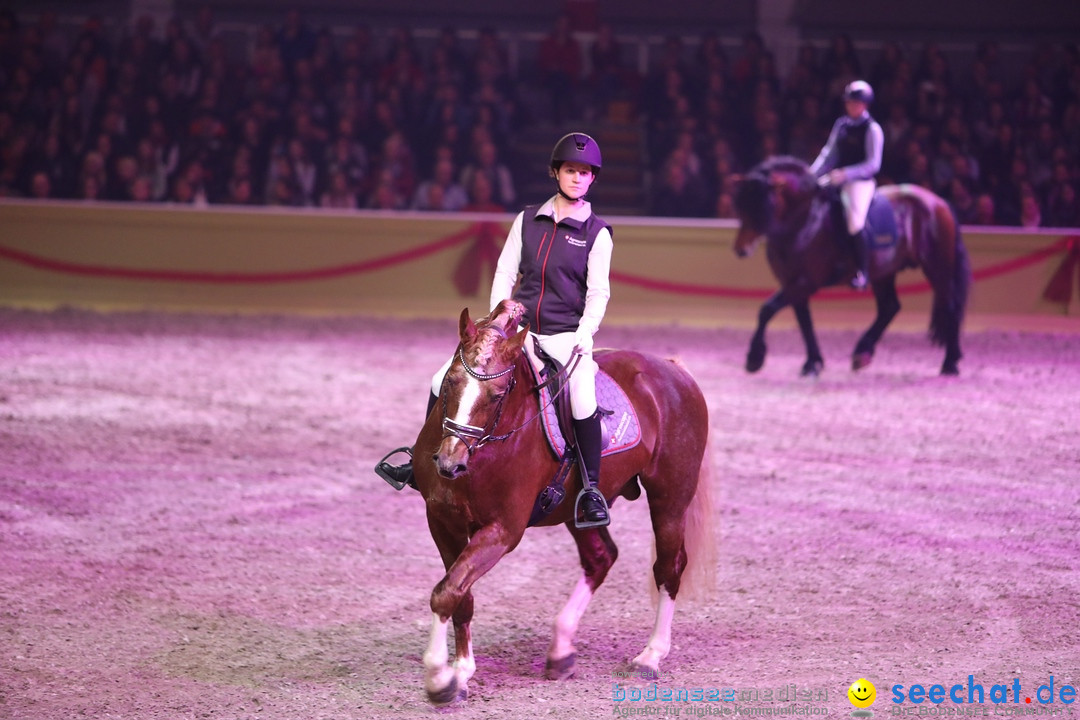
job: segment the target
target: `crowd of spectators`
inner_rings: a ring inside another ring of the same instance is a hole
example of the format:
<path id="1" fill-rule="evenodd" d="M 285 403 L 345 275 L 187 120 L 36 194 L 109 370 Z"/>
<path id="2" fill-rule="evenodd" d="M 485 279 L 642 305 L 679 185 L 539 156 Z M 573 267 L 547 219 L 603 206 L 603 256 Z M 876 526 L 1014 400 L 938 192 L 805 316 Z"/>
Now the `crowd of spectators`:
<path id="1" fill-rule="evenodd" d="M 327 29 L 311 30 L 299 11 L 289 11 L 279 27 L 261 26 L 246 59 L 236 60 L 207 7 L 191 23 L 170 19 L 159 38 L 151 18 L 141 17 L 117 37 L 111 37 L 100 18 L 91 18 L 68 43 L 53 14 L 44 12 L 37 23 L 21 27 L 12 13 L 0 14 L 0 194 L 37 198 L 309 207 L 495 211 L 509 209 L 517 200 L 512 174 L 499 154 L 506 147 L 516 108 L 505 53 L 492 29 L 481 33 L 474 52 L 466 55 L 455 32 L 447 28 L 428 57 L 422 57 L 409 30 L 400 27 L 388 39 L 386 53 L 377 53 L 370 28 L 361 24 L 342 42 Z"/>
<path id="2" fill-rule="evenodd" d="M 738 175 L 769 155 L 785 153 L 812 160 L 841 109 L 841 90 L 852 78 L 865 78 L 877 91 L 872 111 L 885 129 L 886 144 L 880 181 L 917 183 L 946 197 L 964 224 L 1080 227 L 1080 52 L 1075 45 L 1034 49 L 1017 79 L 1010 79 L 994 41 L 973 48 L 972 63 L 954 69 L 936 43 L 928 42 L 914 54 L 890 43 L 865 67 L 848 37 L 838 34 L 826 48 L 807 43 L 783 78 L 767 45 L 752 32 L 729 54 L 717 33 L 707 31 L 688 48 L 680 35 L 668 36 L 648 73 L 640 75 L 609 24 L 599 23 L 586 48 L 562 16 L 538 46 L 535 61 L 514 68 L 496 30 L 483 27 L 466 47 L 455 28 L 446 28 L 424 50 L 405 26 L 378 37 L 363 23 L 343 34 L 310 27 L 298 9 L 256 30 L 251 48 L 239 59 L 216 25 L 212 11 L 205 7 L 189 22 L 172 18 L 159 33 L 147 16 L 111 34 L 99 18 L 92 18 L 69 39 L 50 12 L 23 26 L 11 12 L 0 13 L 0 195 L 38 198 L 309 207 L 496 211 L 517 209 L 519 174 L 513 161 L 514 140 L 530 123 L 547 122 L 558 132 L 600 121 L 615 102 L 645 130 L 646 213 L 670 216 L 731 217 L 731 193 Z M 528 158 L 527 171 L 535 175 L 537 158 Z"/>

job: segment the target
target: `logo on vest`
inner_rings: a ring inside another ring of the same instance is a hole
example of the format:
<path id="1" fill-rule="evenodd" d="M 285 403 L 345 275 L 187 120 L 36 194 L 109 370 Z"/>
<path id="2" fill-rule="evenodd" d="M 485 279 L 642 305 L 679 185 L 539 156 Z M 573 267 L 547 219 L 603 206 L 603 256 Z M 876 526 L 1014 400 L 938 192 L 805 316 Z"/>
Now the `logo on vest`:
<path id="1" fill-rule="evenodd" d="M 570 235 L 566 235 L 565 240 L 570 244 L 577 247 L 585 247 L 587 244 L 586 240 L 573 237 Z"/>

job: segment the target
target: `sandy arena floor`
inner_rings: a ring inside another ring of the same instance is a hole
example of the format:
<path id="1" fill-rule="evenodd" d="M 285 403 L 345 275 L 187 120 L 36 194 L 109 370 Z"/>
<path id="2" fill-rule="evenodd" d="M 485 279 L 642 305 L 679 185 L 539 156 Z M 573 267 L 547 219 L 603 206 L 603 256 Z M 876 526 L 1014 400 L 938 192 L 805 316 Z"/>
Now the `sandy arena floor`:
<path id="1" fill-rule="evenodd" d="M 650 541 L 645 501 L 615 503 L 612 533 L 622 555 L 581 624 L 577 678 L 559 684 L 541 679 L 551 620 L 578 578 L 576 555 L 563 529 L 535 530 L 478 585 L 474 636 L 478 665 L 466 704 L 433 711 L 423 698 L 421 656 L 428 636 L 428 595 L 442 573 L 417 494 L 393 491 L 369 469 L 383 452 L 416 437 L 429 376 L 456 344 L 454 319 L 443 322 L 0 310 L 0 717 L 6 720 L 252 718 L 303 720 L 451 715 L 463 718 L 605 717 L 632 707 L 616 698 L 621 664 L 641 651 L 653 619 L 647 587 Z M 937 377 L 942 355 L 920 332 L 887 333 L 873 366 L 856 375 L 846 369 L 855 331 L 822 331 L 827 367 L 819 381 L 798 378 L 802 347 L 790 328 L 771 332 L 769 362 L 755 377 L 742 370 L 748 330 L 618 327 L 603 329 L 597 343 L 679 355 L 697 376 L 710 404 L 719 550 L 718 585 L 710 601 L 678 609 L 673 650 L 662 666 L 660 687 L 810 690 L 814 706 L 832 716 L 850 715 L 847 686 L 862 676 L 877 685 L 877 715 L 934 706 L 890 703 L 893 685 L 1004 684 L 1033 699 L 1040 684 L 1080 685 L 1080 335 L 969 330 L 959 379 Z M 633 708 L 717 714 L 718 702 L 639 702 Z M 759 693 L 740 707 L 779 708 Z"/>

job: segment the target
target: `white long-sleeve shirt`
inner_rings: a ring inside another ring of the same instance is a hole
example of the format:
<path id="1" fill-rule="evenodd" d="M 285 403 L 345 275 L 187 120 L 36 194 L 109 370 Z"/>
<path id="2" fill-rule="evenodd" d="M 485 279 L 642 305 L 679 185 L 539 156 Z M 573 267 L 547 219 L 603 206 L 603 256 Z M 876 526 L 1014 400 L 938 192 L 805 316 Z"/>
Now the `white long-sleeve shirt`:
<path id="1" fill-rule="evenodd" d="M 584 310 L 578 326 L 587 328 L 591 334 L 595 334 L 605 314 L 610 294 L 609 272 L 614 240 L 606 227 L 597 234 L 587 261 L 587 279 Z M 521 260 L 524 211 L 515 216 L 498 261 L 492 286 L 489 310 L 493 310 L 503 299 L 511 298 L 518 279 Z M 591 203 L 585 202 L 569 216 L 584 222 L 592 214 Z M 555 195 L 538 209 L 537 214 L 554 215 Z"/>

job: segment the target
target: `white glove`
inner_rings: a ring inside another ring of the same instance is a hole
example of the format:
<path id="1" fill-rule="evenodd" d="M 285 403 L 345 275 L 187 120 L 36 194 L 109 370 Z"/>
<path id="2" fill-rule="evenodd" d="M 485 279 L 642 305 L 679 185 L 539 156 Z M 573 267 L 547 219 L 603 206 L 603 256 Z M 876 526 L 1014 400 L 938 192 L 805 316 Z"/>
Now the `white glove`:
<path id="1" fill-rule="evenodd" d="M 575 352 L 582 354 L 587 354 L 592 352 L 593 346 L 593 335 L 589 328 L 579 326 L 575 333 Z"/>
<path id="2" fill-rule="evenodd" d="M 838 186 L 844 184 L 847 179 L 846 173 L 842 168 L 837 168 L 819 177 L 816 181 L 820 187 Z"/>

